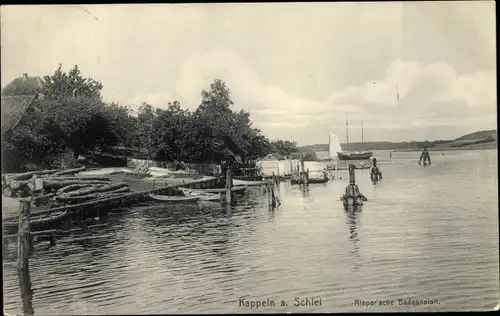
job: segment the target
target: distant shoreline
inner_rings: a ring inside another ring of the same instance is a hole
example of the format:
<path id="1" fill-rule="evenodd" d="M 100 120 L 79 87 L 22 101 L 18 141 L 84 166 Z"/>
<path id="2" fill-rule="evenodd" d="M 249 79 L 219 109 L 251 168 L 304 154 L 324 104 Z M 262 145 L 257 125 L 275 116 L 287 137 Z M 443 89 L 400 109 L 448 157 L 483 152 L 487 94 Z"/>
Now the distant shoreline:
<path id="1" fill-rule="evenodd" d="M 484 150 L 497 149 L 497 145 L 496 142 L 492 144 L 491 143 L 485 144 L 478 144 L 478 146 L 474 146 L 454 147 L 427 147 L 428 151 L 453 151 L 474 150 Z M 404 149 L 395 149 L 390 151 L 395 152 L 407 152 L 422 151 L 422 148 L 410 148 L 406 149 L 402 148 Z"/>

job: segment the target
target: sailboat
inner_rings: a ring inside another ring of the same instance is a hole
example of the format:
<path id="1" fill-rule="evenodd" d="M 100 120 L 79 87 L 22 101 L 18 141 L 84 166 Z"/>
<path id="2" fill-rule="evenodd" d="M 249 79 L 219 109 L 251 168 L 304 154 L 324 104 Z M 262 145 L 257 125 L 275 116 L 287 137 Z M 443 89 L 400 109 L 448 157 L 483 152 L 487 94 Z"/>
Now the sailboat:
<path id="1" fill-rule="evenodd" d="M 329 155 L 330 159 L 347 160 L 368 160 L 374 154 L 369 151 L 355 151 L 357 152 L 350 151 L 346 151 L 342 150 L 338 136 L 332 132 L 330 132 L 329 137 Z M 348 124 L 346 119 L 346 132 Z M 347 140 L 348 142 L 348 135 Z"/>

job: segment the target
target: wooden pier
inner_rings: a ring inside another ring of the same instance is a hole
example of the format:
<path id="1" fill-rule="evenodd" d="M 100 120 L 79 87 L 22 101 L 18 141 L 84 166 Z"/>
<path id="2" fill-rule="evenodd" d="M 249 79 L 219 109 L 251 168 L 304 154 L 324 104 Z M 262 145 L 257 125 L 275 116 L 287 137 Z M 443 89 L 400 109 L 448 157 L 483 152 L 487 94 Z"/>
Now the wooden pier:
<path id="1" fill-rule="evenodd" d="M 212 188 L 217 186 L 217 178 L 213 177 L 206 177 L 198 180 L 184 180 L 180 183 L 173 184 L 134 192 L 126 193 L 115 196 L 88 201 L 76 204 L 68 205 L 47 209 L 35 210 L 31 212 L 31 218 L 46 215 L 57 214 L 53 220 L 61 221 L 67 217 L 77 214 L 82 216 L 88 212 L 92 212 L 98 214 L 105 209 L 120 208 L 147 201 L 151 200 L 149 194 L 157 194 L 174 195 L 177 188 L 182 187 L 186 188 L 199 189 Z M 3 218 L 4 231 L 10 234 L 17 234 L 17 217 Z M 45 221 L 51 221 L 50 217 Z"/>

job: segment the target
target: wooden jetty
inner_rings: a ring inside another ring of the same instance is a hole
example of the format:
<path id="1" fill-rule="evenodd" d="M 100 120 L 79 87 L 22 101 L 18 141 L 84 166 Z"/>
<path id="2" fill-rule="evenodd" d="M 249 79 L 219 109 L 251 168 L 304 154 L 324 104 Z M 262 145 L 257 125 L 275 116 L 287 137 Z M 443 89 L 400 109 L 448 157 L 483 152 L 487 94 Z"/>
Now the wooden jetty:
<path id="1" fill-rule="evenodd" d="M 98 214 L 101 210 L 112 208 L 119 208 L 151 200 L 150 194 L 158 194 L 173 195 L 176 188 L 181 187 L 196 189 L 201 189 L 213 187 L 217 185 L 217 178 L 213 177 L 208 177 L 197 180 L 186 180 L 181 183 L 175 184 L 134 192 L 126 193 L 110 197 L 102 198 L 76 204 L 68 205 L 47 209 L 36 210 L 31 213 L 31 217 L 45 218 L 41 221 L 47 226 L 58 222 L 67 217 L 76 213 L 82 215 L 91 211 Z M 17 226 L 10 223 L 17 221 L 15 217 L 3 219 L 4 230 L 10 233 L 17 233 Z M 36 224 L 43 224 L 39 222 L 34 222 L 38 229 L 46 226 Z M 57 216 L 48 216 L 46 215 L 65 214 L 61 217 Z M 42 217 L 43 214 L 47 217 Z"/>

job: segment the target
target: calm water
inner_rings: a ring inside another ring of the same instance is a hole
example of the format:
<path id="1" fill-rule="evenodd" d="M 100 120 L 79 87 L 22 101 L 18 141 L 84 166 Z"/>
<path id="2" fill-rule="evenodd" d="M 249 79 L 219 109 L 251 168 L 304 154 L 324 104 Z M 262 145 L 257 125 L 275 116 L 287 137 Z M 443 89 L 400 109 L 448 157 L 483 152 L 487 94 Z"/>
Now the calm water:
<path id="1" fill-rule="evenodd" d="M 182 207 L 146 206 L 111 215 L 104 226 L 70 236 L 78 240 L 62 240 L 52 249 L 39 248 L 30 260 L 32 288 L 32 307 L 36 315 L 59 314 L 111 314 L 255 312 L 239 305 L 240 296 L 248 300 L 274 300 L 275 308 L 261 308 L 256 312 L 305 312 L 492 310 L 499 300 L 498 206 L 497 199 L 497 153 L 493 151 L 431 153 L 433 165 L 421 168 L 416 162 L 420 153 L 396 153 L 389 162 L 387 153 L 378 153 L 379 163 L 385 178 L 374 186 L 369 180 L 368 171 L 357 171 L 357 180 L 361 190 L 370 199 L 359 213 L 346 213 L 338 200 L 346 184 L 346 180 L 337 180 L 324 185 L 310 185 L 308 192 L 282 182 L 280 190 L 283 205 L 274 211 L 268 211 L 266 197 L 257 189 L 247 193 L 246 199 L 229 212 L 217 205 Z M 23 307 L 13 259 L 4 262 L 4 293 L 5 311 L 13 313 L 19 312 Z M 295 297 L 320 297 L 322 306 L 293 307 Z M 439 304 L 414 306 L 398 305 L 398 299 L 437 299 Z M 395 300 L 392 306 L 355 306 L 355 300 Z M 279 306 L 283 299 L 289 306 Z"/>

